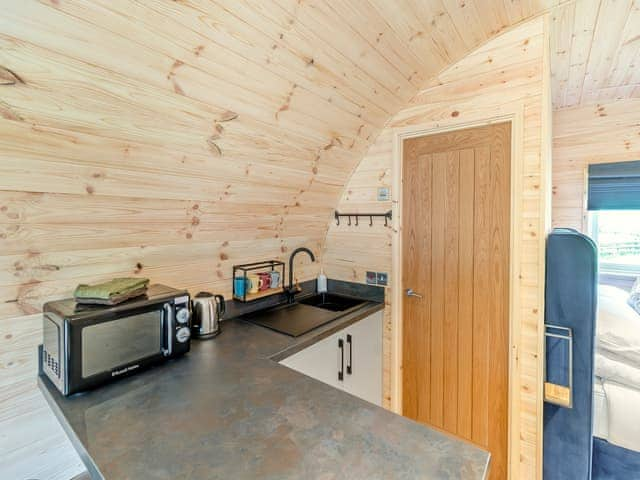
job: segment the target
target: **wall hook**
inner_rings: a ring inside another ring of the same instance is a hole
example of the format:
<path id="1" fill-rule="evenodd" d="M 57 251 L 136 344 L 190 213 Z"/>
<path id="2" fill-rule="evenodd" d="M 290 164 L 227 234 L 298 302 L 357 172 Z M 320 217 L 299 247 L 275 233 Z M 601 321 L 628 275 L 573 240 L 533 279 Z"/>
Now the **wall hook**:
<path id="1" fill-rule="evenodd" d="M 392 211 L 390 210 L 384 213 L 341 213 L 336 210 L 334 213 L 334 217 L 336 221 L 336 225 L 340 226 L 340 217 L 347 217 L 347 225 L 350 226 L 352 225 L 351 217 L 355 217 L 355 226 L 359 226 L 359 217 L 369 217 L 369 226 L 372 227 L 373 225 L 373 217 L 384 217 L 385 221 L 385 226 L 388 227 L 389 226 L 389 222 L 392 218 Z"/>

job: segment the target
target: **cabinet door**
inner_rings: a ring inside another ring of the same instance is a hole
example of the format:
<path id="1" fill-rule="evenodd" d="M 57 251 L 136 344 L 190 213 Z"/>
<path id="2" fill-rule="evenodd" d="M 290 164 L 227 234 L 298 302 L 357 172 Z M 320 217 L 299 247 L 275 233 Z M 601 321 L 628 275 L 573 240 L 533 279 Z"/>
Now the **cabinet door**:
<path id="1" fill-rule="evenodd" d="M 382 334 L 383 312 L 379 311 L 347 328 L 343 335 L 345 339 L 345 374 L 344 389 L 350 393 L 365 400 L 377 405 L 382 405 Z"/>
<path id="2" fill-rule="evenodd" d="M 280 363 L 292 369 L 337 388 L 343 389 L 344 380 L 339 380 L 339 373 L 343 367 L 343 358 L 342 353 L 339 347 L 339 341 L 344 342 L 344 331 L 340 331 L 284 359 Z"/>

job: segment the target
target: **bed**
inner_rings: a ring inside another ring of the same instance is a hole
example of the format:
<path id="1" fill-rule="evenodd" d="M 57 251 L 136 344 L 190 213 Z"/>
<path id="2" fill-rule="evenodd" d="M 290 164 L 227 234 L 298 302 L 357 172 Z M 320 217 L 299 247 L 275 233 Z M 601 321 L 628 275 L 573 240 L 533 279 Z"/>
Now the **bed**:
<path id="1" fill-rule="evenodd" d="M 627 302 L 630 293 L 616 287 L 601 285 L 599 292 L 599 304 L 597 324 L 593 397 L 594 412 L 593 425 L 594 432 L 593 471 L 593 478 L 597 479 L 640 478 L 640 315 Z"/>

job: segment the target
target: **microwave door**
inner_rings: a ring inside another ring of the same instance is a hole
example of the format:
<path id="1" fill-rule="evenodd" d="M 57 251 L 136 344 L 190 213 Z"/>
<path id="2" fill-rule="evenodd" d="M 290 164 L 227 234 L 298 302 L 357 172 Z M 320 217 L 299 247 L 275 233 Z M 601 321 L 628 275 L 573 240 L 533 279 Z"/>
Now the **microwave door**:
<path id="1" fill-rule="evenodd" d="M 89 320 L 72 328 L 71 340 L 73 352 L 71 357 L 75 359 L 73 363 L 72 383 L 76 384 L 72 390 L 77 391 L 125 374 L 154 362 L 165 356 L 170 340 L 167 336 L 169 332 L 170 317 L 162 305 L 154 305 L 153 308 L 139 309 L 135 311 L 128 311 L 123 314 L 97 320 Z"/>

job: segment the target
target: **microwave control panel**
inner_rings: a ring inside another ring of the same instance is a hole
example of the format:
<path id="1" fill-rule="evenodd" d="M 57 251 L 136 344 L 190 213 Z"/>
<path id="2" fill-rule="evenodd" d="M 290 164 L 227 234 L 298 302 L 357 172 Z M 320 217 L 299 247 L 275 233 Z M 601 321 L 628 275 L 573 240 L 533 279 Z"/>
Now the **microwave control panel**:
<path id="1" fill-rule="evenodd" d="M 174 333 L 176 353 L 183 353 L 189 351 L 189 341 L 191 337 L 190 324 L 191 314 L 189 309 L 190 301 L 189 296 L 184 296 L 174 298 L 175 325 L 175 329 Z"/>

